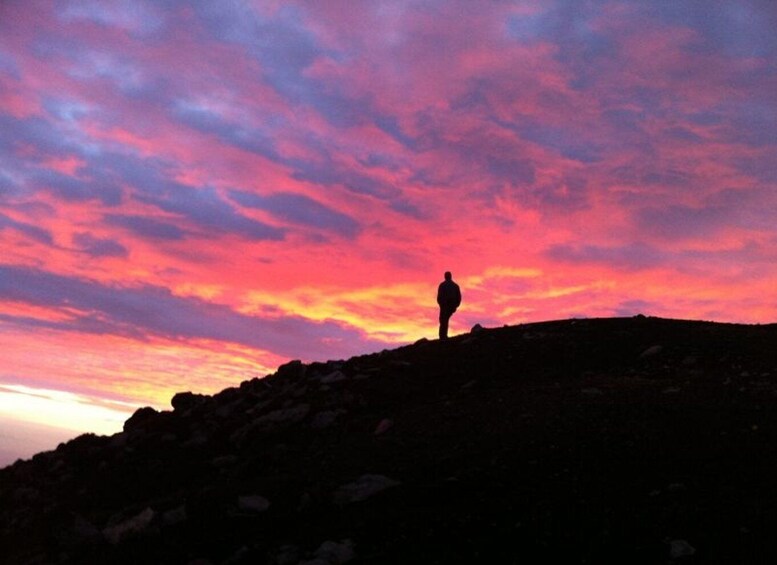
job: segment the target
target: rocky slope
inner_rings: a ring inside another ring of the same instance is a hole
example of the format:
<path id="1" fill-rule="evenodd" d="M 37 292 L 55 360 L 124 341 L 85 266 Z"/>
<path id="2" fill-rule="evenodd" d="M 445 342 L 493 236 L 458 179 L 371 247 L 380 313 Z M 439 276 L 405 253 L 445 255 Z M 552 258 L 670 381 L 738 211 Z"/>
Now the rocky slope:
<path id="1" fill-rule="evenodd" d="M 560 562 L 573 563 L 767 563 L 777 556 L 777 326 L 730 325 L 639 317 L 628 319 L 572 320 L 474 331 L 445 342 L 430 341 L 345 361 L 309 364 L 289 363 L 267 378 L 250 380 L 210 397 L 184 392 L 172 398 L 173 411 L 138 410 L 126 423 L 124 432 L 110 437 L 86 435 L 0 471 L 0 563 L 178 563 L 187 564 L 476 563 Z"/>

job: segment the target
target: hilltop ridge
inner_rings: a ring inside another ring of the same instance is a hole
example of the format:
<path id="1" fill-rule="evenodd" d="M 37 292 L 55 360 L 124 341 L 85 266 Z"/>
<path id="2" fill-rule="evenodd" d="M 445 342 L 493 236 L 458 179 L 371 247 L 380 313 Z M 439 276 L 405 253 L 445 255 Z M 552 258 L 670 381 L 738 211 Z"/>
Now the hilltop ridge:
<path id="1" fill-rule="evenodd" d="M 423 340 L 411 345 L 346 360 L 313 363 L 289 362 L 265 378 L 252 379 L 211 396 L 185 392 L 174 395 L 170 412 L 141 408 L 125 423 L 123 432 L 107 438 L 88 434 L 0 470 L 0 563 L 276 563 L 515 563 L 538 558 L 590 563 L 756 563 L 775 557 L 777 435 L 777 327 L 636 317 L 632 318 L 566 320 L 474 330 L 444 342 Z"/>

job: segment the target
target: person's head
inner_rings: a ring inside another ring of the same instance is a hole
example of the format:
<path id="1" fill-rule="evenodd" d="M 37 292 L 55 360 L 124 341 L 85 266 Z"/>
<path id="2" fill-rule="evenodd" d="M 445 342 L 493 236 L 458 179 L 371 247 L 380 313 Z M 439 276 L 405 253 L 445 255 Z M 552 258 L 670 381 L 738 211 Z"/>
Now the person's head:
<path id="1" fill-rule="evenodd" d="M 452 280 L 452 275 L 450 271 L 446 271 L 444 274 L 444 277 L 446 281 L 448 281 Z"/>

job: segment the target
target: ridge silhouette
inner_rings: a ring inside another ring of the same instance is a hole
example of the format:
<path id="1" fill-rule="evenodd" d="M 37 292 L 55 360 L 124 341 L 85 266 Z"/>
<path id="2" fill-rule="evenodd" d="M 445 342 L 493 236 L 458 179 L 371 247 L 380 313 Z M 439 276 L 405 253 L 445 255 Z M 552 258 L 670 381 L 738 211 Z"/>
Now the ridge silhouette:
<path id="1" fill-rule="evenodd" d="M 774 473 L 777 463 L 777 349 L 777 325 L 756 326 L 635 317 L 626 319 L 568 320 L 489 329 L 339 361 L 286 363 L 267 378 L 249 380 L 211 396 L 185 392 L 174 396 L 171 411 L 140 408 L 125 424 L 125 432 L 109 437 L 86 435 L 0 470 L 0 563 L 298 563 L 318 559 L 323 563 L 509 563 L 530 560 L 601 563 L 665 563 L 680 559 L 710 563 L 771 562 L 777 555 Z"/>

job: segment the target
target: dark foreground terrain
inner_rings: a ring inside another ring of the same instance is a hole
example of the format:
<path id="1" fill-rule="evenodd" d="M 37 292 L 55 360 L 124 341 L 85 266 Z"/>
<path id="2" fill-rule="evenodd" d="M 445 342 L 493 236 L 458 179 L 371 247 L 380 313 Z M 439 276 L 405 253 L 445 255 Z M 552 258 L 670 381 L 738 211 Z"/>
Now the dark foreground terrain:
<path id="1" fill-rule="evenodd" d="M 477 331 L 443 342 L 431 341 L 339 362 L 282 365 L 274 376 L 247 381 L 212 397 L 186 393 L 174 396 L 170 412 L 140 409 L 114 437 L 82 436 L 54 450 L 0 470 L 0 561 L 6 563 L 176 563 L 198 565 L 229 563 L 317 564 L 338 563 L 777 563 L 777 326 L 747 326 L 641 318 L 572 320 Z"/>

